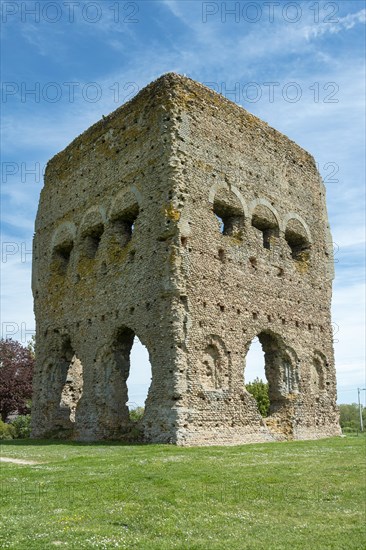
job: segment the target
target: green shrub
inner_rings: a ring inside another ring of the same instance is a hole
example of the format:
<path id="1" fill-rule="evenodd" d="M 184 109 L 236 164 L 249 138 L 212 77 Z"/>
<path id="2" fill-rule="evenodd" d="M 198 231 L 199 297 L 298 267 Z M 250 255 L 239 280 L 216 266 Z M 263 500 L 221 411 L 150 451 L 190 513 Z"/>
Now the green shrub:
<path id="1" fill-rule="evenodd" d="M 16 428 L 11 424 L 7 424 L 1 420 L 0 421 L 0 440 L 8 440 L 12 439 L 16 437 Z"/>
<path id="2" fill-rule="evenodd" d="M 141 421 L 144 414 L 144 407 L 136 407 L 136 408 L 129 411 L 129 416 L 131 421 L 135 423 Z"/>
<path id="3" fill-rule="evenodd" d="M 18 417 L 13 420 L 11 424 L 15 428 L 16 432 L 16 437 L 21 439 L 28 438 L 30 437 L 30 433 L 31 429 L 30 425 L 31 423 L 31 416 L 29 415 L 19 415 Z"/>
<path id="4" fill-rule="evenodd" d="M 340 410 L 340 425 L 343 430 L 346 428 L 351 430 L 356 431 L 360 430 L 360 412 L 359 405 L 355 403 L 350 404 L 340 404 L 339 408 Z M 366 427 L 366 407 L 362 407 L 362 411 L 363 423 Z"/>
<path id="5" fill-rule="evenodd" d="M 348 426 L 344 426 L 346 427 L 342 427 L 342 433 L 345 434 L 358 433 L 358 429 L 354 427 Z"/>
<path id="6" fill-rule="evenodd" d="M 258 409 L 262 417 L 267 417 L 269 413 L 270 405 L 269 395 L 268 390 L 269 392 L 268 383 L 264 382 L 257 377 L 253 382 L 246 384 L 246 390 L 256 399 L 257 403 Z"/>

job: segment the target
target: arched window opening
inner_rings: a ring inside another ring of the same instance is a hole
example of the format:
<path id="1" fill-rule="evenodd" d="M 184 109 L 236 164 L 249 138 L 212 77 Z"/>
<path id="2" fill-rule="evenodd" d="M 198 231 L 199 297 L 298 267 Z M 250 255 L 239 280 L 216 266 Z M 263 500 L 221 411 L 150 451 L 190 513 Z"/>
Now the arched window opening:
<path id="1" fill-rule="evenodd" d="M 137 203 L 125 210 L 114 215 L 112 221 L 113 225 L 114 233 L 119 243 L 122 248 L 126 246 L 131 239 L 135 229 L 136 220 L 139 214 L 139 207 Z"/>
<path id="2" fill-rule="evenodd" d="M 85 256 L 91 259 L 95 257 L 98 250 L 102 235 L 104 231 L 104 227 L 103 224 L 98 224 L 94 226 L 87 229 L 83 234 L 83 252 Z"/>
<path id="3" fill-rule="evenodd" d="M 300 222 L 296 219 L 292 219 L 288 222 L 285 233 L 285 238 L 290 249 L 292 258 L 297 262 L 308 263 L 310 256 L 310 244 L 304 228 Z"/>
<path id="4" fill-rule="evenodd" d="M 56 272 L 61 275 L 65 275 L 70 261 L 71 254 L 74 244 L 71 239 L 67 239 L 60 243 L 55 246 L 53 250 L 52 259 L 53 266 Z"/>
<path id="5" fill-rule="evenodd" d="M 294 233 L 290 231 L 286 231 L 285 238 L 291 250 L 291 255 L 293 259 L 298 261 L 303 258 L 308 259 L 309 257 L 309 245 L 306 239 L 302 236 L 298 234 Z"/>
<path id="6" fill-rule="evenodd" d="M 60 397 L 59 408 L 59 418 L 62 428 L 69 428 L 71 423 L 75 423 L 75 416 L 78 403 L 82 395 L 83 387 L 83 368 L 81 363 L 74 351 L 69 336 L 63 340 L 61 354 L 61 360 L 59 366 L 59 373 L 63 385 Z"/>
<path id="7" fill-rule="evenodd" d="M 242 206 L 237 196 L 232 192 L 225 188 L 220 188 L 215 196 L 213 204 L 213 211 L 219 223 L 220 231 L 223 235 L 236 237 L 241 239 L 244 226 L 244 215 Z"/>
<path id="8" fill-rule="evenodd" d="M 276 218 L 272 211 L 267 207 L 262 205 L 258 205 L 255 209 L 253 213 L 251 222 L 252 226 L 262 233 L 261 239 L 264 248 L 268 249 L 272 248 L 279 233 L 278 223 Z"/>

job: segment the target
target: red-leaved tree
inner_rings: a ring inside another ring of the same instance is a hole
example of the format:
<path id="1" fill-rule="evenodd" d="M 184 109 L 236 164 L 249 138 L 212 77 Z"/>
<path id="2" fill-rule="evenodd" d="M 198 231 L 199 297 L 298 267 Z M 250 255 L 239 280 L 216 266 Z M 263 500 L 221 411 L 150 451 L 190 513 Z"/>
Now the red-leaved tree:
<path id="1" fill-rule="evenodd" d="M 10 339 L 0 339 L 0 410 L 1 418 L 4 422 L 9 414 L 16 411 L 20 414 L 26 414 L 30 412 L 29 403 L 32 396 L 32 381 L 34 365 L 34 355 L 31 349 L 23 346 L 18 342 Z"/>

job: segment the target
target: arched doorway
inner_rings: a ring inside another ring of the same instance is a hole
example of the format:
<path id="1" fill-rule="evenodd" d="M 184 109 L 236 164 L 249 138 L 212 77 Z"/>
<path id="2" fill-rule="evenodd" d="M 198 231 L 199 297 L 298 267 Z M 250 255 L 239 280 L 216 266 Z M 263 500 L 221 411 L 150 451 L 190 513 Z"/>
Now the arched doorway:
<path id="1" fill-rule="evenodd" d="M 261 357 L 260 346 L 264 355 L 264 374 L 265 380 L 268 384 L 268 395 L 269 403 L 268 416 L 283 410 L 291 400 L 291 396 L 295 395 L 298 391 L 299 377 L 299 362 L 296 354 L 293 349 L 286 345 L 280 336 L 270 331 L 262 331 L 250 342 L 246 346 L 247 353 L 244 374 L 244 380 L 246 385 L 255 374 L 260 375 L 261 371 L 261 366 L 253 367 L 253 358 L 255 362 Z M 248 378 L 246 373 L 247 365 L 247 358 L 250 351 L 248 366 Z"/>
<path id="2" fill-rule="evenodd" d="M 146 349 L 137 339 L 134 330 L 126 326 L 121 326 L 114 330 L 109 339 L 96 352 L 95 359 L 92 366 L 88 371 L 88 375 L 84 382 L 84 391 L 76 412 L 76 427 L 84 439 L 122 439 L 128 441 L 142 440 L 143 431 L 142 414 L 140 414 L 138 427 L 135 418 L 131 418 L 131 410 L 144 404 L 144 400 L 149 388 L 151 379 L 151 370 L 149 360 L 149 355 Z M 145 376 L 148 371 L 149 376 Z"/>

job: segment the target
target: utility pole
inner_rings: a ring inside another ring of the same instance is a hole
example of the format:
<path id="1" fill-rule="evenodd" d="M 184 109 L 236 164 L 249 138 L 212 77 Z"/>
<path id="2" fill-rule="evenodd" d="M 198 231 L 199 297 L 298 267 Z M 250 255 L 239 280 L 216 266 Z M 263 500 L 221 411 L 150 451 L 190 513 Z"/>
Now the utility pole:
<path id="1" fill-rule="evenodd" d="M 363 432 L 363 420 L 362 416 L 363 408 L 361 403 L 360 394 L 361 391 L 366 391 L 366 388 L 358 388 L 358 404 L 359 408 L 360 424 L 360 431 Z"/>

